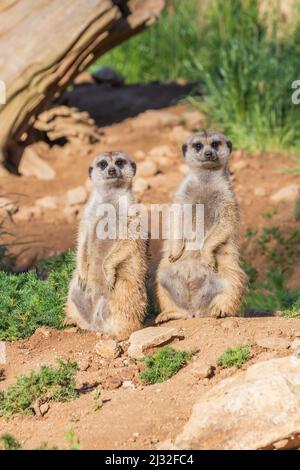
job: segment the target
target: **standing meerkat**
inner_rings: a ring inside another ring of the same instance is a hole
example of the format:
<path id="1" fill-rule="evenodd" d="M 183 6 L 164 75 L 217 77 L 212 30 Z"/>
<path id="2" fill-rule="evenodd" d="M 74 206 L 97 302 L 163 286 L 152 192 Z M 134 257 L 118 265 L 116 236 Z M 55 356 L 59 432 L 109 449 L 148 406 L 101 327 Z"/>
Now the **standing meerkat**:
<path id="1" fill-rule="evenodd" d="M 76 324 L 84 329 L 100 331 L 118 339 L 124 339 L 132 332 L 142 327 L 147 305 L 147 298 L 145 285 L 147 269 L 147 241 L 141 238 L 130 238 L 122 239 L 117 228 L 115 239 L 101 237 L 98 230 L 103 220 L 103 207 L 107 204 L 113 208 L 112 222 L 116 223 L 119 219 L 121 204 L 125 202 L 129 208 L 135 203 L 131 188 L 132 184 L 132 179 L 136 172 L 136 165 L 124 152 L 108 152 L 97 155 L 88 171 L 92 182 L 92 192 L 84 212 L 79 228 L 76 268 L 70 286 L 66 308 L 67 322 Z M 129 222 L 134 219 L 126 219 L 127 228 Z"/>
<path id="2" fill-rule="evenodd" d="M 240 266 L 239 253 L 239 211 L 236 199 L 229 177 L 228 164 L 233 145 L 223 134 L 216 132 L 203 132 L 191 136 L 182 147 L 183 153 L 190 170 L 177 191 L 174 202 L 181 205 L 188 204 L 202 204 L 204 208 L 204 238 L 198 250 L 188 250 L 188 240 L 181 238 L 166 241 L 164 245 L 164 253 L 157 272 L 157 298 L 161 313 L 156 318 L 157 323 L 179 318 L 186 318 L 194 316 L 205 316 L 218 317 L 233 316 L 237 314 L 246 288 L 246 276 Z"/>

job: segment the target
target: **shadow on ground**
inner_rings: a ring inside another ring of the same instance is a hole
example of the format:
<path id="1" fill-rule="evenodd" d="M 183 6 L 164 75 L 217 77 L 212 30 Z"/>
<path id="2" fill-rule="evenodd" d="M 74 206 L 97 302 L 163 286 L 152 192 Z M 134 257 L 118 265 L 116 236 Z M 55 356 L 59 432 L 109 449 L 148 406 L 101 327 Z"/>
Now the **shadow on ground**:
<path id="1" fill-rule="evenodd" d="M 161 84 L 157 82 L 152 83 L 141 85 L 133 85 L 113 86 L 109 84 L 96 84 L 86 83 L 75 85 L 73 89 L 65 93 L 59 101 L 59 104 L 75 107 L 83 111 L 87 111 L 99 127 L 107 126 L 122 121 L 127 118 L 135 116 L 149 109 L 156 110 L 176 104 L 180 100 L 188 96 L 196 88 L 196 83 L 181 84 L 174 82 L 167 84 Z"/>

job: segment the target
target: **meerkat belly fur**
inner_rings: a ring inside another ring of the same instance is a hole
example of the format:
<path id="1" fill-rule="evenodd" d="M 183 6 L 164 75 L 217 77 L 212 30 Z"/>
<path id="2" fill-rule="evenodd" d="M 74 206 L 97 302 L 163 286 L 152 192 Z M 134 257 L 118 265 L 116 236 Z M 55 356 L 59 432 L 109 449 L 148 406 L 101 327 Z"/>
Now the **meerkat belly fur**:
<path id="1" fill-rule="evenodd" d="M 90 198 L 85 208 L 79 228 L 76 268 L 70 285 L 66 309 L 68 323 L 74 323 L 84 329 L 100 331 L 118 339 L 126 338 L 131 332 L 141 328 L 147 305 L 147 298 L 145 285 L 147 270 L 147 242 L 141 238 L 112 239 L 99 237 L 97 229 L 103 217 L 103 213 L 98 209 L 105 204 L 109 204 L 115 209 L 116 219 L 118 221 L 120 198 L 126 201 L 129 207 L 135 203 L 131 189 L 131 183 L 136 171 L 136 164 L 123 152 L 107 152 L 99 155 L 95 158 L 89 172 L 93 187 Z"/>
<path id="2" fill-rule="evenodd" d="M 180 204 L 204 204 L 204 238 L 201 247 L 197 250 L 188 250 L 188 240 L 182 239 L 172 239 L 165 242 L 163 250 L 163 255 L 157 273 L 156 294 L 161 313 L 156 319 L 157 323 L 179 318 L 186 318 L 194 316 L 209 316 L 216 317 L 233 316 L 237 314 L 245 291 L 247 278 L 240 266 L 239 253 L 239 209 L 229 177 L 228 164 L 232 148 L 231 142 L 221 133 L 213 132 L 204 132 L 191 136 L 182 148 L 185 158 L 190 170 L 176 193 L 174 202 Z"/>

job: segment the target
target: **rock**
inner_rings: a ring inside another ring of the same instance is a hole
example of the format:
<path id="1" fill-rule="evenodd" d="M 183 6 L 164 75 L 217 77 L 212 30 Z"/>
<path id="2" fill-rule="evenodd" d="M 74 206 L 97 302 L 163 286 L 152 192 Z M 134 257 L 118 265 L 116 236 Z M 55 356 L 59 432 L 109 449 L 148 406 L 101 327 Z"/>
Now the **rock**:
<path id="1" fill-rule="evenodd" d="M 49 411 L 50 407 L 49 403 L 44 403 L 39 406 L 41 416 L 43 416 Z"/>
<path id="2" fill-rule="evenodd" d="M 293 184 L 292 184 L 281 189 L 275 193 L 270 197 L 271 201 L 275 202 L 288 201 L 292 201 L 296 200 L 299 196 L 299 185 Z"/>
<path id="3" fill-rule="evenodd" d="M 150 185 L 145 178 L 138 177 L 133 180 L 133 191 L 139 194 L 143 194 L 146 190 L 150 188 Z"/>
<path id="4" fill-rule="evenodd" d="M 112 69 L 108 67 L 103 67 L 98 69 L 91 74 L 93 78 L 97 83 L 101 84 L 106 83 L 110 84 L 114 86 L 120 86 L 124 84 L 124 78 L 115 71 Z"/>
<path id="5" fill-rule="evenodd" d="M 113 390 L 118 388 L 121 387 L 122 383 L 121 380 L 115 377 L 109 377 L 103 385 L 105 389 L 109 390 Z"/>
<path id="6" fill-rule="evenodd" d="M 128 355 L 134 359 L 138 359 L 144 356 L 144 354 L 148 349 L 163 345 L 163 344 L 168 342 L 174 338 L 180 336 L 177 329 L 172 327 L 149 327 L 141 330 L 136 331 L 132 333 L 129 339 L 130 344 L 128 350 Z"/>
<path id="7" fill-rule="evenodd" d="M 293 340 L 292 344 L 290 346 L 291 350 L 294 350 L 292 351 L 300 349 L 300 338 L 295 338 L 297 339 Z"/>
<path id="8" fill-rule="evenodd" d="M 212 365 L 205 363 L 200 360 L 198 360 L 192 365 L 191 370 L 192 375 L 198 380 L 201 380 L 212 377 L 213 374 L 215 369 Z"/>
<path id="9" fill-rule="evenodd" d="M 188 165 L 186 164 L 181 164 L 179 167 L 179 171 L 185 175 L 187 175 L 188 174 L 190 170 Z"/>
<path id="10" fill-rule="evenodd" d="M 112 339 L 108 339 L 106 340 L 101 340 L 96 343 L 95 348 L 95 352 L 100 356 L 104 358 L 113 359 L 119 357 L 121 354 L 121 349 L 117 342 Z"/>
<path id="11" fill-rule="evenodd" d="M 46 162 L 39 157 L 37 153 L 33 148 L 29 146 L 25 150 L 22 156 L 18 170 L 21 175 L 26 176 L 33 176 L 41 180 L 51 180 L 55 178 L 56 174 L 52 167 Z"/>
<path id="12" fill-rule="evenodd" d="M 87 371 L 88 369 L 91 365 L 91 358 L 85 358 L 87 359 L 83 359 L 78 362 L 78 367 L 80 371 Z"/>
<path id="13" fill-rule="evenodd" d="M 254 190 L 254 194 L 257 196 L 262 197 L 266 196 L 266 189 L 262 187 L 256 187 Z"/>
<path id="14" fill-rule="evenodd" d="M 42 216 L 43 212 L 42 207 L 36 206 L 27 206 L 29 207 L 24 207 L 20 208 L 16 214 L 14 215 L 14 219 L 16 222 L 29 221 L 35 218 L 38 218 Z"/>
<path id="15" fill-rule="evenodd" d="M 169 441 L 161 444 L 160 449 L 180 449 L 191 450 L 195 449 L 230 450 L 249 450 L 283 448 L 298 448 L 300 440 L 300 360 L 290 356 L 262 362 L 250 366 L 246 371 L 222 381 L 202 394 L 198 401 L 194 405 L 191 417 L 173 443 Z"/>
<path id="16" fill-rule="evenodd" d="M 86 189 L 82 186 L 77 187 L 67 191 L 66 196 L 66 204 L 70 206 L 83 204 L 86 202 L 87 198 L 87 193 Z"/>
<path id="17" fill-rule="evenodd" d="M 179 145 L 182 145 L 188 138 L 191 134 L 190 132 L 185 129 L 181 126 L 176 126 L 170 131 L 169 135 L 169 139 L 173 142 Z"/>
<path id="18" fill-rule="evenodd" d="M 59 198 L 55 196 L 45 196 L 47 197 L 40 198 L 36 200 L 36 206 L 37 206 L 44 209 L 49 209 L 54 210 L 58 208 L 59 204 Z"/>
<path id="19" fill-rule="evenodd" d="M 280 350 L 284 349 L 288 349 L 290 346 L 290 341 L 286 338 L 282 337 L 270 336 L 258 335 L 254 337 L 256 344 L 261 347 L 268 349 Z"/>
<path id="20" fill-rule="evenodd" d="M 155 161 L 148 159 L 138 164 L 140 165 L 137 166 L 137 177 L 150 177 L 156 175 L 156 174 L 158 171 L 157 163 Z"/>
<path id="21" fill-rule="evenodd" d="M 134 153 L 134 158 L 137 160 L 141 160 L 145 159 L 146 155 L 144 151 L 143 150 L 139 150 Z"/>
<path id="22" fill-rule="evenodd" d="M 6 343 L 4 341 L 0 341 L 0 364 L 6 364 L 7 359 L 6 348 Z"/>
<path id="23" fill-rule="evenodd" d="M 126 380 L 124 381 L 123 382 L 122 387 L 124 388 L 131 389 L 135 389 L 135 387 L 134 383 L 130 380 Z"/>
<path id="24" fill-rule="evenodd" d="M 6 216 L 7 215 L 11 215 L 15 214 L 18 210 L 18 208 L 16 204 L 12 201 L 9 199 L 4 197 L 0 197 L 0 217 L 2 218 Z"/>

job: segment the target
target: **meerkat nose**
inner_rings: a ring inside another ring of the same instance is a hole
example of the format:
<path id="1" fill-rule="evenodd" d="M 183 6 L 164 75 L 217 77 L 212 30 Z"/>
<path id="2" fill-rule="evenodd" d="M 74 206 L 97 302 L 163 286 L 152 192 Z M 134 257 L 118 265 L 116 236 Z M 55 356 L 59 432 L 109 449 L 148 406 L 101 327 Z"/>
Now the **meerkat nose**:
<path id="1" fill-rule="evenodd" d="M 204 156 L 212 156 L 212 151 L 210 150 L 206 150 L 204 154 L 206 155 Z"/>
<path id="2" fill-rule="evenodd" d="M 112 167 L 108 169 L 108 173 L 110 176 L 114 176 L 116 173 L 116 169 L 113 167 Z"/>

